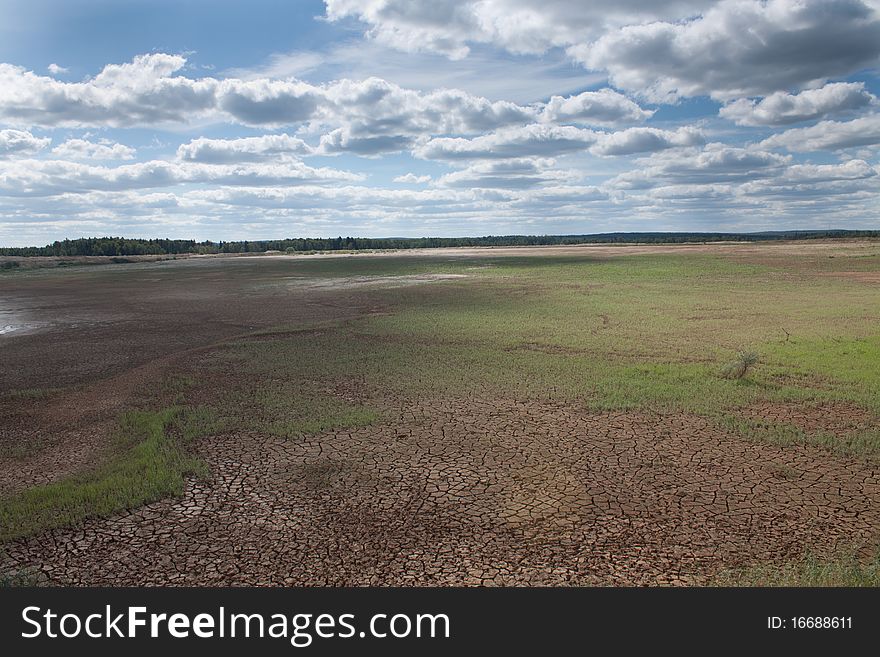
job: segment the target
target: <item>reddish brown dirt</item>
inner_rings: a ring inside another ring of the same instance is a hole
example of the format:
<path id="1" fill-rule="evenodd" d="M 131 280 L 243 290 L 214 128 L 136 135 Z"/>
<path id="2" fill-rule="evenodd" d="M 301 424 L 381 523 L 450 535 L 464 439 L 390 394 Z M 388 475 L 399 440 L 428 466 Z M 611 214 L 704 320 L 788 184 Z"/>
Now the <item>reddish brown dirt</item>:
<path id="1" fill-rule="evenodd" d="M 875 284 L 880 284 L 880 272 L 876 271 L 852 271 L 848 272 L 829 272 L 827 275 L 839 278 L 842 278 L 864 283 Z"/>
<path id="2" fill-rule="evenodd" d="M 854 404 L 839 402 L 822 404 L 798 404 L 766 403 L 739 410 L 739 414 L 746 418 L 768 423 L 791 424 L 804 431 L 825 431 L 841 435 L 867 428 L 876 424 L 876 420 L 870 412 Z"/>
<path id="3" fill-rule="evenodd" d="M 727 435 L 699 418 L 673 415 L 595 414 L 575 404 L 494 399 L 389 399 L 374 391 L 367 403 L 386 410 L 386 420 L 365 428 L 323 433 L 300 441 L 251 433 L 218 435 L 201 441 L 197 448 L 212 470 L 209 481 L 188 481 L 183 497 L 154 503 L 132 512 L 4 545 L 0 571 L 35 566 L 54 584 L 94 585 L 153 584 L 680 584 L 704 582 L 722 568 L 798 558 L 806 547 L 821 557 L 839 546 L 873 550 L 880 532 L 880 473 L 870 463 L 835 457 L 814 447 L 758 445 Z M 203 349 L 255 330 L 345 319 L 384 309 L 370 291 L 301 289 L 266 285 L 290 274 L 296 258 L 239 258 L 99 267 L 3 278 L 0 314 L 12 308 L 35 330 L 0 337 L 0 495 L 92 466 L 107 453 L 114 418 L 149 395 L 157 383 Z M 782 407 L 751 408 L 762 419 L 846 432 L 864 420 L 852 407 L 834 406 L 815 411 Z M 659 248 L 752 256 L 794 248 L 784 245 Z M 31 398 L 8 394 L 23 388 L 63 388 L 62 392 Z M 653 247 L 602 247 L 604 256 L 658 250 Z M 598 247 L 569 247 L 581 254 Z"/>
<path id="4" fill-rule="evenodd" d="M 722 568 L 756 562 L 774 562 L 799 557 L 806 545 L 820 555 L 841 546 L 871 546 L 880 525 L 880 473 L 862 462 L 831 457 L 818 449 L 751 444 L 725 435 L 697 417 L 594 413 L 574 404 L 452 399 L 414 402 L 385 399 L 393 419 L 369 427 L 329 432 L 298 441 L 255 434 L 219 435 L 201 442 L 199 450 L 214 472 L 209 482 L 189 481 L 183 498 L 155 503 L 125 515 L 89 522 L 79 529 L 55 531 L 7 546 L 6 567 L 38 566 L 52 583 L 72 585 L 212 584 L 221 585 L 437 585 L 679 584 L 702 582 Z"/>

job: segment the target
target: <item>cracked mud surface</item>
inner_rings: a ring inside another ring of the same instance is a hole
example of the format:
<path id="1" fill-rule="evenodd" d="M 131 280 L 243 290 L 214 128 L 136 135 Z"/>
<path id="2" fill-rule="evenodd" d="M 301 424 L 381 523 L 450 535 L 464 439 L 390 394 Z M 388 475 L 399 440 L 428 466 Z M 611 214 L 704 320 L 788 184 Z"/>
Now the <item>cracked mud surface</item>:
<path id="1" fill-rule="evenodd" d="M 798 404 L 765 403 L 741 410 L 739 414 L 749 419 L 770 423 L 791 424 L 804 431 L 820 430 L 840 435 L 867 428 L 873 423 L 873 416 L 867 411 L 854 404 L 841 402 L 814 405 Z"/>
<path id="2" fill-rule="evenodd" d="M 329 431 L 295 440 L 252 432 L 218 434 L 198 441 L 196 448 L 211 470 L 208 480 L 188 479 L 184 495 L 73 528 L 46 532 L 0 547 L 0 572 L 34 566 L 56 585 L 417 585 L 702 584 L 722 569 L 795 560 L 807 549 L 820 558 L 854 546 L 873 556 L 880 534 L 880 474 L 876 463 L 834 456 L 818 447 L 761 445 L 727 434 L 705 419 L 677 414 L 595 413 L 576 403 L 486 398 L 405 399 L 345 386 L 327 392 L 381 411 L 383 419 L 363 428 Z M 40 330 L 3 333 L 0 346 L 0 495 L 83 471 L 106 456 L 119 413 L 142 405 L 157 382 L 187 368 L 186 359 L 235 339 L 270 340 L 321 322 L 335 322 L 387 311 L 387 298 L 375 296 L 375 288 L 390 286 L 387 277 L 357 276 L 311 287 L 283 284 L 293 272 L 290 258 L 269 256 L 220 262 L 201 260 L 64 272 L 64 282 L 45 274 L 5 279 L 7 302 Z M 750 419 L 845 435 L 877 422 L 862 409 L 837 402 L 823 406 L 757 405 L 738 411 Z M 716 252 L 728 246 L 564 247 L 553 252 L 565 254 Z M 735 253 L 788 256 L 786 250 L 823 252 L 832 246 L 735 246 Z M 565 356 L 584 353 L 531 340 L 511 348 Z M 442 274 L 402 277 L 415 280 L 435 295 L 442 287 Z M 832 384 L 811 378 L 796 384 L 825 388 Z M 425 256 L 446 258 L 457 253 L 440 249 Z"/>
<path id="3" fill-rule="evenodd" d="M 331 431 L 297 440 L 245 433 L 218 435 L 201 441 L 199 451 L 213 470 L 210 481 L 189 480 L 183 498 L 162 501 L 121 516 L 89 522 L 77 529 L 53 531 L 9 545 L 4 566 L 38 566 L 53 584 L 78 585 L 210 584 L 221 585 L 636 585 L 701 583 L 721 569 L 756 561 L 773 562 L 800 557 L 806 544 L 819 555 L 842 545 L 872 546 L 880 528 L 880 473 L 864 462 L 833 457 L 814 448 L 752 444 L 724 434 L 701 419 L 687 416 L 590 412 L 577 404 L 486 399 L 384 400 L 386 420 L 365 428 Z"/>

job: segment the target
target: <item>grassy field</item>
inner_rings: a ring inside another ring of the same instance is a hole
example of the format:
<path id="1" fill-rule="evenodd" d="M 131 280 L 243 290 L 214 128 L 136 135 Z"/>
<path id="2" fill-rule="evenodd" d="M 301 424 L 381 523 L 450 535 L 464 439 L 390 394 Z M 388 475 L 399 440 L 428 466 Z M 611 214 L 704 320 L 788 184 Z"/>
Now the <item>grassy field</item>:
<path id="1" fill-rule="evenodd" d="M 594 260 L 587 258 L 507 258 L 437 262 L 380 260 L 313 261 L 297 268 L 298 275 L 323 277 L 400 276 L 429 272 L 467 274 L 467 279 L 376 292 L 390 312 L 329 329 L 275 333 L 272 340 L 242 341 L 216 353 L 216 359 L 234 361 L 258 381 L 330 381 L 348 378 L 407 393 L 462 395 L 478 391 L 507 396 L 577 398 L 597 409 L 678 411 L 704 414 L 724 421 L 728 410 L 764 401 L 818 403 L 846 400 L 880 415 L 880 294 L 876 286 L 824 275 L 807 269 L 744 263 L 703 255 L 680 257 L 666 255 Z M 743 348 L 757 353 L 761 361 L 745 378 L 731 381 L 721 377 L 722 369 Z M 880 448 L 875 430 L 841 449 L 870 456 Z M 880 266 L 880 254 L 860 261 L 858 266 Z M 278 401 L 275 394 L 267 392 L 267 414 Z M 750 428 L 727 421 L 725 426 L 747 433 Z"/>
<path id="2" fill-rule="evenodd" d="M 377 310 L 357 320 L 275 326 L 244 335 L 206 352 L 187 367 L 188 383 L 170 404 L 128 412 L 121 417 L 114 450 L 106 462 L 83 474 L 0 499 L 0 540 L 8 540 L 181 493 L 185 476 L 204 472 L 188 447 L 198 437 L 221 431 L 254 431 L 291 439 L 336 427 L 359 427 L 381 419 L 384 409 L 336 394 L 335 388 L 346 383 L 408 397 L 482 397 L 576 400 L 593 409 L 696 414 L 749 441 L 818 445 L 830 453 L 877 461 L 880 454 L 880 286 L 853 274 L 880 271 L 880 244 L 853 254 L 843 250 L 805 258 L 761 248 L 747 256 L 700 253 L 591 257 L 588 248 L 579 256 L 463 257 L 415 257 L 298 259 L 291 264 L 288 285 L 327 280 L 344 291 L 356 282 Z M 722 584 L 877 584 L 877 569 L 851 560 L 827 565 L 808 559 L 783 571 L 759 568 L 725 575 Z M 845 433 L 751 419 L 738 411 L 758 405 L 793 403 L 817 406 L 845 404 L 862 410 L 870 420 Z M 423 274 L 460 274 L 465 278 L 414 285 L 369 285 L 370 277 L 408 277 Z M 758 363 L 741 379 L 724 378 L 722 369 L 743 350 L 758 354 Z"/>
<path id="3" fill-rule="evenodd" d="M 89 517 L 108 515 L 121 510 L 133 508 L 169 496 L 182 494 L 185 476 L 204 474 L 203 465 L 187 453 L 187 448 L 194 439 L 210 432 L 214 427 L 211 416 L 202 409 L 184 409 L 180 407 L 171 407 L 158 411 L 130 411 L 120 418 L 114 454 L 94 469 L 56 482 L 31 488 L 15 496 L 0 498 L 0 542 L 30 535 L 43 530 L 69 526 Z"/>

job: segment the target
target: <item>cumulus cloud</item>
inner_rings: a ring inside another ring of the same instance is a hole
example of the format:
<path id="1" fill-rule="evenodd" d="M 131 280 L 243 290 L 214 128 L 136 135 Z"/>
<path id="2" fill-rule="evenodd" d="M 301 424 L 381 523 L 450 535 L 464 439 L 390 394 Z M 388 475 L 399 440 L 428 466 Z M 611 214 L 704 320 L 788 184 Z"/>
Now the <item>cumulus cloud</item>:
<path id="1" fill-rule="evenodd" d="M 711 0 L 594 0 L 590 2 L 571 2 L 567 0 L 325 0 L 327 18 L 336 21 L 354 17 L 367 26 L 369 36 L 385 44 L 408 52 L 427 51 L 442 53 L 455 60 L 467 56 L 472 43 L 491 43 L 515 53 L 538 54 L 554 47 L 562 47 L 597 37 L 607 28 L 642 20 L 653 20 L 693 14 L 712 4 Z"/>
<path id="2" fill-rule="evenodd" d="M 250 126 L 275 127 L 306 124 L 311 131 L 330 131 L 321 147 L 328 153 L 349 150 L 363 154 L 390 152 L 410 146 L 409 138 L 429 134 L 475 133 L 536 119 L 537 109 L 505 101 L 493 101 L 458 90 L 445 89 L 423 92 L 404 88 L 381 79 L 339 80 L 319 86 L 296 80 L 189 78 L 178 73 L 187 62 L 181 55 L 153 54 L 136 57 L 131 63 L 106 65 L 98 75 L 83 82 L 70 83 L 39 75 L 11 64 L 0 64 L 0 122 L 51 127 L 113 126 L 120 127 L 174 123 L 185 125 L 193 121 L 234 122 Z"/>
<path id="3" fill-rule="evenodd" d="M 13 196 L 47 196 L 68 193 L 99 191 L 114 191 L 166 187 L 189 183 L 224 185 L 239 185 L 310 184 L 361 180 L 363 175 L 327 168 L 312 168 L 296 160 L 270 164 L 213 165 L 191 162 L 174 162 L 155 160 L 111 167 L 60 160 L 18 160 L 0 163 L 0 195 Z"/>
<path id="4" fill-rule="evenodd" d="M 775 199 L 784 199 L 787 204 L 808 202 L 812 204 L 818 200 L 833 212 L 842 201 L 838 197 L 876 201 L 876 193 L 878 169 L 862 160 L 852 160 L 845 163 L 825 165 L 794 165 L 784 170 L 777 176 L 765 179 L 746 182 L 737 189 L 738 193 L 770 203 Z"/>
<path id="5" fill-rule="evenodd" d="M 471 139 L 461 138 L 435 138 L 416 148 L 413 153 L 418 157 L 426 159 L 445 160 L 494 159 L 517 158 L 529 156 L 550 156 L 585 150 L 596 141 L 597 136 L 593 131 L 572 126 L 556 126 L 540 124 L 532 124 L 527 126 L 503 129 Z"/>
<path id="6" fill-rule="evenodd" d="M 431 175 L 417 175 L 411 172 L 406 173 L 406 174 L 398 176 L 393 179 L 393 182 L 411 184 L 423 184 L 431 181 Z"/>
<path id="7" fill-rule="evenodd" d="M 840 164 L 820 165 L 806 164 L 789 166 L 778 179 L 783 182 L 789 182 L 801 184 L 842 180 L 856 180 L 876 177 L 878 173 L 877 169 L 863 160 L 855 159 Z"/>
<path id="8" fill-rule="evenodd" d="M 351 128 L 338 128 L 321 137 L 317 152 L 328 155 L 333 155 L 348 152 L 367 157 L 376 157 L 382 154 L 388 154 L 402 151 L 411 147 L 414 142 L 414 137 L 410 135 L 392 134 L 373 134 L 361 127 L 360 132 L 367 133 L 362 136 L 353 135 Z"/>
<path id="9" fill-rule="evenodd" d="M 78 138 L 68 140 L 52 149 L 52 154 L 59 158 L 71 160 L 129 160 L 134 159 L 136 150 L 125 145 L 105 139 L 95 142 Z"/>
<path id="10" fill-rule="evenodd" d="M 260 79 L 256 80 L 246 80 L 228 79 L 221 82 L 210 80 L 215 86 L 216 106 L 238 122 L 248 125 L 259 125 L 279 126 L 305 122 L 313 118 L 323 99 L 321 89 L 303 82 L 290 80 L 285 81 Z"/>
<path id="11" fill-rule="evenodd" d="M 285 134 L 268 134 L 263 136 L 232 139 L 222 139 L 198 138 L 179 146 L 177 150 L 177 159 L 193 162 L 199 162 L 211 164 L 225 164 L 247 162 L 257 162 L 276 159 L 283 157 L 306 155 L 312 153 L 313 149 L 301 139 Z"/>
<path id="12" fill-rule="evenodd" d="M 323 88 L 327 103 L 313 120 L 320 124 L 346 123 L 348 138 L 353 139 L 375 136 L 395 136 L 454 133 L 474 133 L 532 120 L 537 112 L 532 108 L 524 107 L 508 101 L 493 101 L 453 89 L 442 89 L 426 92 L 407 89 L 379 78 L 370 78 L 361 81 L 339 80 Z"/>
<path id="13" fill-rule="evenodd" d="M 449 187 L 476 188 L 526 189 L 550 183 L 570 182 L 580 177 L 577 173 L 553 169 L 554 160 L 546 158 L 521 158 L 512 160 L 480 162 L 461 170 L 442 175 L 437 182 L 440 186 Z"/>
<path id="14" fill-rule="evenodd" d="M 719 112 L 720 116 L 745 126 L 779 126 L 822 118 L 828 115 L 859 110 L 877 102 L 877 98 L 865 90 L 862 82 L 828 84 L 820 88 L 803 91 L 796 95 L 780 91 L 758 100 L 740 99 L 721 108 Z"/>
<path id="15" fill-rule="evenodd" d="M 825 120 L 808 127 L 790 129 L 767 138 L 760 144 L 760 148 L 784 148 L 791 152 L 806 152 L 824 150 L 835 150 L 880 144 L 880 114 L 872 114 L 849 121 L 842 122 Z"/>
<path id="16" fill-rule="evenodd" d="M 168 122 L 185 123 L 213 108 L 216 103 L 217 80 L 195 80 L 171 75 L 183 67 L 186 61 L 182 56 L 163 54 L 137 56 L 129 63 L 108 65 L 94 78 L 81 82 L 64 82 L 36 74 L 21 67 L 4 63 L 0 64 L 0 86 L 4 91 L 0 100 L 0 121 L 50 127 L 95 125 L 118 126 L 153 124 Z"/>
<path id="17" fill-rule="evenodd" d="M 631 128 L 618 132 L 603 134 L 590 150 L 593 154 L 603 156 L 619 156 L 658 151 L 674 148 L 700 145 L 704 143 L 704 138 L 701 131 L 696 128 L 685 126 L 673 131 L 646 127 L 639 127 Z"/>
<path id="18" fill-rule="evenodd" d="M 827 0 L 823 2 L 804 2 L 793 0 L 725 0 L 692 20 L 635 24 L 609 31 L 595 41 L 569 47 L 569 53 L 589 68 L 607 71 L 614 86 L 659 102 L 668 102 L 684 96 L 708 95 L 716 99 L 725 100 L 746 96 L 761 96 L 848 74 L 877 63 L 880 52 L 880 17 L 873 6 L 859 0 Z"/>
<path id="19" fill-rule="evenodd" d="M 566 48 L 571 57 L 593 70 L 608 71 L 615 86 L 661 102 L 684 96 L 708 95 L 725 100 L 746 96 L 760 96 L 843 75 L 876 64 L 880 51 L 880 22 L 874 0 L 826 0 L 817 3 L 792 0 L 655 1 L 633 0 L 574 3 L 560 0 L 325 0 L 327 17 L 331 20 L 356 19 L 366 26 L 368 36 L 403 51 L 433 51 L 458 59 L 469 55 L 469 44 L 488 43 L 515 53 L 542 53 L 552 48 Z"/>
<path id="20" fill-rule="evenodd" d="M 47 66 L 47 70 L 53 75 L 56 75 L 68 73 L 69 69 L 61 66 L 55 63 L 51 63 Z"/>
<path id="21" fill-rule="evenodd" d="M 560 123 L 580 123 L 603 126 L 615 126 L 621 124 L 641 122 L 651 117 L 655 112 L 643 109 L 637 104 L 623 95 L 613 90 L 606 88 L 596 91 L 589 91 L 570 97 L 553 96 L 543 108 L 540 118 L 544 121 Z"/>
<path id="22" fill-rule="evenodd" d="M 46 148 L 51 142 L 51 138 L 36 137 L 31 133 L 27 131 L 8 129 L 0 130 L 0 160 L 14 155 L 25 156 L 32 155 Z"/>
<path id="23" fill-rule="evenodd" d="M 762 150 L 733 147 L 720 143 L 711 143 L 700 149 L 682 149 L 656 153 L 639 161 L 639 168 L 617 176 L 608 183 L 611 187 L 621 189 L 642 189 L 671 184 L 701 185 L 744 182 L 760 178 L 778 175 L 791 161 L 790 157 Z"/>
<path id="24" fill-rule="evenodd" d="M 434 138 L 420 145 L 412 152 L 418 157 L 425 159 L 453 161 L 468 160 L 508 159 L 526 157 L 552 157 L 569 153 L 586 151 L 599 156 L 622 156 L 704 144 L 702 132 L 697 128 L 685 126 L 673 131 L 646 127 L 637 127 L 615 132 L 605 133 L 569 126 L 556 126 L 541 124 L 531 124 L 526 126 L 503 129 L 474 138 Z"/>

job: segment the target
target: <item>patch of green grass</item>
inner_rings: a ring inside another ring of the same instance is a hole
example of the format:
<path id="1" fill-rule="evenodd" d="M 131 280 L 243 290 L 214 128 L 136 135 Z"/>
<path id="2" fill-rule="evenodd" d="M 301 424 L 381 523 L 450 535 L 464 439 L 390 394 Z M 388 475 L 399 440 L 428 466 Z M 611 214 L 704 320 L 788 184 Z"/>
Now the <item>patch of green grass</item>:
<path id="1" fill-rule="evenodd" d="M 186 442 L 216 429 L 216 420 L 210 413 L 199 409 L 190 410 L 179 407 L 172 407 L 157 411 L 130 411 L 120 418 L 116 454 L 93 470 L 0 499 L 0 541 L 7 541 L 49 529 L 73 525 L 89 517 L 105 516 L 169 496 L 182 494 L 185 475 L 205 473 L 205 465 L 187 453 Z"/>
<path id="2" fill-rule="evenodd" d="M 747 439 L 765 443 L 783 446 L 792 445 L 809 445 L 818 446 L 838 455 L 871 458 L 880 457 L 880 428 L 863 429 L 840 435 L 827 431 L 805 431 L 789 423 L 775 422 L 767 422 L 737 417 L 729 414 L 722 414 L 716 418 L 719 426 L 729 432 Z"/>
<path id="3" fill-rule="evenodd" d="M 23 389 L 11 390 L 3 394 L 3 397 L 10 399 L 44 400 L 50 397 L 60 391 L 60 388 L 31 388 L 27 389 Z"/>
<path id="4" fill-rule="evenodd" d="M 780 566 L 770 565 L 760 565 L 747 568 L 725 571 L 719 574 L 713 582 L 716 586 L 807 587 L 880 587 L 880 555 L 867 564 L 851 553 L 845 553 L 828 560 L 822 560 L 809 553 L 795 562 Z"/>
<path id="5" fill-rule="evenodd" d="M 389 309 L 387 314 L 296 333 L 265 332 L 260 340 L 242 340 L 221 356 L 256 381 L 249 412 L 235 412 L 249 426 L 290 435 L 349 422 L 367 422 L 372 415 L 326 405 L 325 383 L 352 379 L 366 386 L 406 395 L 488 395 L 579 400 L 596 409 L 649 410 L 696 413 L 712 418 L 758 402 L 821 402 L 847 400 L 880 414 L 880 337 L 875 318 L 880 296 L 876 287 L 814 272 L 796 256 L 775 259 L 772 267 L 721 257 L 683 253 L 596 258 L 585 248 L 583 255 L 458 258 L 364 258 L 299 261 L 290 269 L 303 276 L 336 277 L 450 272 L 468 274 L 465 279 L 433 285 L 357 291 Z M 788 436 L 785 440 L 823 445 L 841 453 L 875 453 L 876 435 L 865 431 L 842 440 L 822 434 Z M 761 364 L 740 380 L 724 380 L 718 372 L 744 349 L 761 353 Z M 823 272 L 852 266 L 841 259 L 822 260 Z M 766 440 L 783 440 L 773 431 L 751 432 Z M 332 418 L 311 422 L 309 413 Z"/>
<path id="6" fill-rule="evenodd" d="M 319 413 L 310 412 L 307 416 L 270 422 L 267 427 L 267 433 L 285 437 L 300 437 L 304 435 L 340 428 L 352 428 L 366 426 L 374 422 L 379 418 L 379 414 L 371 409 L 357 406 L 353 407 L 344 404 L 331 402 L 325 404 Z"/>
<path id="7" fill-rule="evenodd" d="M 819 338 L 800 338 L 785 342 L 768 344 L 762 348 L 779 370 L 784 370 L 796 376 L 815 375 L 833 379 L 834 384 L 831 396 L 850 401 L 880 414 L 880 332 L 858 337 L 834 335 L 830 326 L 829 335 Z"/>
<path id="8" fill-rule="evenodd" d="M 270 358 L 246 358 L 244 383 L 223 392 L 215 404 L 216 411 L 226 429 L 255 430 L 272 435 L 294 438 L 335 428 L 353 428 L 370 424 L 380 417 L 377 411 L 362 404 L 337 397 L 322 389 L 311 381 L 285 377 L 277 360 Z M 258 347 L 271 343 L 262 343 L 255 349 L 248 350 L 248 354 L 266 352 Z"/>

